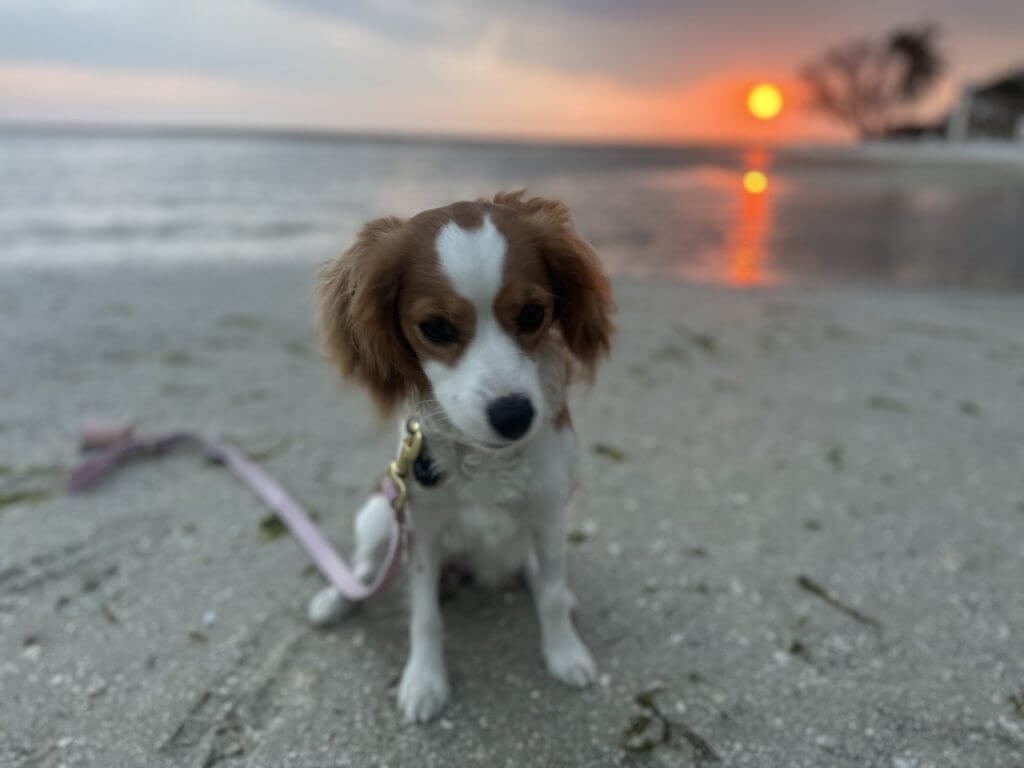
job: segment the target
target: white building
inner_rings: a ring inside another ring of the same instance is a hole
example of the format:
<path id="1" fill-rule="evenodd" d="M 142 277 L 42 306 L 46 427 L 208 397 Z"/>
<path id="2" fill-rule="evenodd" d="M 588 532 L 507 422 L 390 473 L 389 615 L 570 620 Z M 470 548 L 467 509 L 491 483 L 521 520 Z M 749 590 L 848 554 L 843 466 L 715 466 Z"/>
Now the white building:
<path id="1" fill-rule="evenodd" d="M 1006 74 L 988 83 L 967 85 L 962 88 L 958 101 L 949 117 L 946 133 L 948 140 L 961 141 L 972 138 L 1002 139 L 1024 141 L 1024 68 Z"/>

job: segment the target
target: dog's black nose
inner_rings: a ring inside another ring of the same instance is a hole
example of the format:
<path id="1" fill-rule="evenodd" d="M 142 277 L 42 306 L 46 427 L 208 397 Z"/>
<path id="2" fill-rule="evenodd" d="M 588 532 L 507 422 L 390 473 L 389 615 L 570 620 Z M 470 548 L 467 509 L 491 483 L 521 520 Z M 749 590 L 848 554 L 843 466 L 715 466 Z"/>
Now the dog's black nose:
<path id="1" fill-rule="evenodd" d="M 518 439 L 526 433 L 532 422 L 535 412 L 534 408 L 530 400 L 525 395 L 515 394 L 499 398 L 491 402 L 486 410 L 491 425 L 498 434 L 507 439 L 514 440 Z"/>

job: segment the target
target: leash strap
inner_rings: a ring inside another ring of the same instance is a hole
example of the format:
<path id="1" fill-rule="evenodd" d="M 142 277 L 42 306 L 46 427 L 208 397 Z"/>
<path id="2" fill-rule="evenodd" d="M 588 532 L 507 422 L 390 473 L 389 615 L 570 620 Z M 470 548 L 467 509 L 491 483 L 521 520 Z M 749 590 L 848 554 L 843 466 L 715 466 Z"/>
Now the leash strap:
<path id="1" fill-rule="evenodd" d="M 399 475 L 397 484 L 391 472 L 381 480 L 380 488 L 393 508 L 395 515 L 385 558 L 373 581 L 367 585 L 358 579 L 315 523 L 283 487 L 235 446 L 201 433 L 184 431 L 148 438 L 137 437 L 131 425 L 116 423 L 95 423 L 84 426 L 81 435 L 81 448 L 101 451 L 74 469 L 68 478 L 68 489 L 72 494 L 87 491 L 121 466 L 134 459 L 161 455 L 173 449 L 186 447 L 199 449 L 205 455 L 224 464 L 270 508 L 276 513 L 307 552 L 317 567 L 335 589 L 348 600 L 362 601 L 387 588 L 397 575 L 406 538 L 404 475 Z"/>

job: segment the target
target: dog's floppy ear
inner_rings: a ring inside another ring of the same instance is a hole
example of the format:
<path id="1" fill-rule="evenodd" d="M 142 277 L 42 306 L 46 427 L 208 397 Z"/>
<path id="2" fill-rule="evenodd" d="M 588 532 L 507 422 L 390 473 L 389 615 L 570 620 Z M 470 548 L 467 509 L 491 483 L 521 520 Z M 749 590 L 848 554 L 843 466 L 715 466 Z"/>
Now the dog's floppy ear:
<path id="1" fill-rule="evenodd" d="M 397 304 L 407 260 L 403 255 L 402 220 L 393 217 L 373 220 L 363 227 L 354 245 L 338 258 L 326 264 L 319 274 L 318 295 L 318 318 L 326 350 L 343 374 L 368 388 L 382 415 L 387 416 L 415 388 L 422 384 L 423 375 L 414 353 L 402 333 Z"/>
<path id="2" fill-rule="evenodd" d="M 555 299 L 555 314 L 568 350 L 581 364 L 587 377 L 592 377 L 597 364 L 608 352 L 613 328 L 610 317 L 613 307 L 609 281 L 594 250 L 576 232 L 569 209 L 564 203 L 537 197 L 524 200 L 525 191 L 496 194 L 494 203 L 516 209 L 532 243 L 543 260 Z"/>

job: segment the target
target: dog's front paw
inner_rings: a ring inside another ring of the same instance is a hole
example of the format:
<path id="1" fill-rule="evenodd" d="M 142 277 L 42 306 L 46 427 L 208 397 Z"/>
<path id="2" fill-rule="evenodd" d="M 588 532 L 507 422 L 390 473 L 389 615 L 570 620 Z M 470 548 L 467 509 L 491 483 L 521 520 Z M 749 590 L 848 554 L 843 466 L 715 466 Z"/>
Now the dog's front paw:
<path id="1" fill-rule="evenodd" d="M 443 665 L 417 662 L 410 660 L 403 673 L 398 692 L 398 701 L 405 723 L 426 722 L 436 717 L 443 709 L 447 701 L 449 693 L 447 678 Z"/>
<path id="2" fill-rule="evenodd" d="M 576 637 L 559 643 L 554 643 L 545 648 L 545 658 L 550 674 L 561 682 L 569 686 L 581 688 L 592 684 L 596 678 L 596 667 L 593 659 L 587 647 Z"/>

